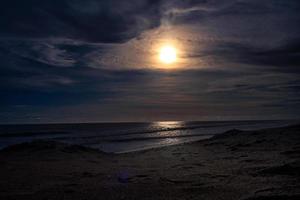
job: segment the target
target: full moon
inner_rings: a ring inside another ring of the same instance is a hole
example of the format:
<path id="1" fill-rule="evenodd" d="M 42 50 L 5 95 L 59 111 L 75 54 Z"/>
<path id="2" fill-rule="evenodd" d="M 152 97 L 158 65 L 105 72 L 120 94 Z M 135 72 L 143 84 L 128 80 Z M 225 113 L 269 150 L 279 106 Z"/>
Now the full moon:
<path id="1" fill-rule="evenodd" d="M 164 46 L 160 49 L 159 54 L 160 61 L 166 64 L 171 64 L 175 62 L 177 58 L 177 55 L 176 48 L 175 48 L 172 46 Z"/>

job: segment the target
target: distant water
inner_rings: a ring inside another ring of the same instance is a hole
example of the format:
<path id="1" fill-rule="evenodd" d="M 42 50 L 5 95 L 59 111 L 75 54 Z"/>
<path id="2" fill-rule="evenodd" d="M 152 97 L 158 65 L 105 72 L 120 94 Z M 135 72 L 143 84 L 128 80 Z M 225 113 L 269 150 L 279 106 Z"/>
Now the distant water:
<path id="1" fill-rule="evenodd" d="M 256 129 L 277 127 L 295 124 L 295 121 L 229 121 L 207 122 L 195 122 L 175 121 L 173 122 L 162 122 L 140 123 L 104 123 L 82 124 L 57 124 L 23 125 L 0 125 L 0 149 L 10 145 L 40 139 L 46 139 L 68 143 L 81 145 L 99 149 L 106 152 L 113 152 L 118 153 L 134 151 L 171 145 L 206 139 L 211 137 L 216 134 L 219 134 L 231 129 L 251 130 Z"/>

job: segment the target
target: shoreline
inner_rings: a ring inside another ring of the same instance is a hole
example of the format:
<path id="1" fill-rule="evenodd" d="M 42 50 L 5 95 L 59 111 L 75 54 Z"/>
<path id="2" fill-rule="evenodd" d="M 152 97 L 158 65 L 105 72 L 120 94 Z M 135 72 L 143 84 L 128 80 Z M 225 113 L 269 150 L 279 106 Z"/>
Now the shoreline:
<path id="1" fill-rule="evenodd" d="M 193 125 L 189 127 L 165 128 L 149 131 L 130 132 L 119 134 L 108 134 L 101 135 L 101 134 L 82 136 L 82 139 L 87 139 L 91 140 L 95 138 L 99 141 L 98 143 L 76 144 L 91 148 L 98 149 L 105 152 L 118 154 L 145 150 L 159 148 L 166 146 L 170 146 L 195 142 L 208 139 L 216 135 L 225 134 L 223 133 L 232 130 L 225 128 L 233 124 L 220 125 L 216 124 L 214 126 L 206 124 L 201 125 Z M 39 126 L 34 126 L 28 129 L 28 128 L 23 131 L 21 129 L 12 127 L 1 133 L 0 134 L 0 139 L 5 139 L 7 144 L 4 143 L 0 148 L 0 150 L 4 149 L 12 145 L 16 145 L 37 140 L 54 141 L 63 142 L 67 144 L 72 144 L 72 142 L 62 141 L 60 140 L 68 140 L 68 137 L 76 136 L 76 131 L 72 133 L 75 129 L 69 129 L 66 127 L 60 127 L 60 128 L 41 125 Z M 128 149 L 124 148 L 117 150 L 110 150 L 102 147 L 101 142 L 98 138 L 102 138 L 105 147 L 105 143 L 113 143 L 117 146 L 118 143 L 127 143 L 145 141 L 154 141 L 160 139 L 175 139 L 180 138 L 184 141 L 176 141 L 169 143 L 161 143 L 150 145 L 143 147 L 139 145 L 136 148 L 132 147 Z M 192 130 L 195 132 L 191 134 L 176 135 L 172 136 L 166 135 L 159 135 L 147 137 L 134 137 L 124 138 L 124 136 L 131 135 L 139 135 L 145 133 L 153 133 L 157 134 L 163 132 L 176 131 L 179 130 Z M 273 128 L 277 128 L 289 126 L 296 124 L 300 122 L 294 119 L 293 124 L 291 120 L 285 121 L 290 123 L 283 123 L 285 120 L 277 121 L 281 124 L 270 124 L 266 123 L 275 120 L 260 120 L 260 122 L 267 122 L 263 125 L 261 124 L 258 126 L 264 126 L 268 129 Z M 237 129 L 247 131 L 259 130 L 260 127 L 251 127 L 251 124 L 243 128 L 244 124 L 239 124 L 238 127 L 232 127 L 232 129 Z M 206 133 L 201 133 L 203 127 L 210 128 L 215 128 L 222 127 L 226 130 L 214 130 L 206 132 L 211 129 L 204 130 Z M 73 124 L 80 127 L 83 124 Z M 13 142 L 14 140 L 21 140 L 18 142 Z M 113 137 L 122 137 L 118 139 Z M 230 122 L 235 124 L 236 121 Z M 200 132 L 197 133 L 198 128 Z M 191 123 L 190 121 L 185 123 Z M 100 124 L 94 124 L 99 126 Z"/>
<path id="2" fill-rule="evenodd" d="M 98 150 L 80 146 L 48 141 L 37 141 L 10 146 L 0 151 L 0 199 L 7 199 L 84 199 L 148 199 L 185 199 L 272 200 L 283 199 L 292 200 L 300 198 L 300 125 L 292 125 L 292 126 L 251 131 L 231 130 L 208 139 L 187 143 L 119 154 L 102 152 Z"/>

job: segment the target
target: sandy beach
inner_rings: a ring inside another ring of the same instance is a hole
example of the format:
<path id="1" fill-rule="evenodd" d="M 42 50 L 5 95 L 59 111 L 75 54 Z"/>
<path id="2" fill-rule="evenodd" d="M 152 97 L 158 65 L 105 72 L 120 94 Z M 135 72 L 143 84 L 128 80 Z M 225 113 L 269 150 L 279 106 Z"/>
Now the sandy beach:
<path id="1" fill-rule="evenodd" d="M 239 200 L 277 200 L 281 199 L 292 200 L 300 199 L 300 125 L 254 131 L 246 131 L 232 130 L 207 140 L 136 152 L 120 154 L 110 154 L 79 146 L 47 141 L 37 141 L 11 146 L 0 151 L 0 199 L 10 200 L 15 199 L 35 199 L 39 200 L 56 199 L 84 200 L 103 199 L 107 200 L 114 199 L 172 199 Z"/>

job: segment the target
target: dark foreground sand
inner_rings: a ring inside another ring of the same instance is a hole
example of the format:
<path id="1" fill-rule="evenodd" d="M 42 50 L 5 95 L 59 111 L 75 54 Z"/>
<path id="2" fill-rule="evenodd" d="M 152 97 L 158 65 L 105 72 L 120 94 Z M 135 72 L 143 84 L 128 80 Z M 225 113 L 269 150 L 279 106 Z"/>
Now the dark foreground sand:
<path id="1" fill-rule="evenodd" d="M 168 199 L 173 200 L 177 199 L 230 200 L 240 199 L 255 200 L 277 200 L 281 199 L 288 200 L 300 199 L 300 125 L 282 128 L 247 132 L 241 132 L 237 130 L 233 130 L 209 140 L 163 148 L 119 155 L 107 154 L 94 150 L 77 146 L 69 146 L 61 143 L 39 141 L 27 144 L 16 145 L 0 151 L 0 199 L 6 200 L 15 199 L 35 199 L 39 200 L 54 199 L 67 199 L 73 200 L 82 199 L 128 199 L 132 200 L 153 199 Z"/>

